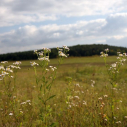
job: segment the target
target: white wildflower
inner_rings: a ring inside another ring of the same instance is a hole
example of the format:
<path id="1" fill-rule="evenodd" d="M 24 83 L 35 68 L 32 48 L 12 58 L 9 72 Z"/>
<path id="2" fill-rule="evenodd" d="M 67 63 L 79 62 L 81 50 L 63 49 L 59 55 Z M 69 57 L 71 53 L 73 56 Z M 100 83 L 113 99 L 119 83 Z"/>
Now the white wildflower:
<path id="1" fill-rule="evenodd" d="M 105 98 L 109 96 L 108 95 L 104 95 Z"/>
<path id="2" fill-rule="evenodd" d="M 54 71 L 54 68 L 51 68 L 52 71 Z"/>
<path id="3" fill-rule="evenodd" d="M 23 114 L 23 111 L 20 111 L 21 114 Z"/>
<path id="4" fill-rule="evenodd" d="M 12 114 L 14 113 L 9 113 L 10 116 L 14 115 Z"/>
<path id="5" fill-rule="evenodd" d="M 79 96 L 75 96 L 73 97 L 79 99 Z"/>
<path id="6" fill-rule="evenodd" d="M 120 54 L 118 55 L 122 57 L 123 55 L 124 54 Z"/>
<path id="7" fill-rule="evenodd" d="M 83 105 L 87 105 L 86 101 L 83 101 Z"/>
<path id="8" fill-rule="evenodd" d="M 49 69 L 46 69 L 46 71 L 49 71 Z"/>
<path id="9" fill-rule="evenodd" d="M 19 61 L 17 61 L 12 64 L 16 65 L 20 65 L 22 63 Z"/>
<path id="10" fill-rule="evenodd" d="M 7 71 L 12 73 L 14 71 L 9 68 L 6 68 L 6 72 Z"/>
<path id="11" fill-rule="evenodd" d="M 116 63 L 112 64 L 111 66 L 115 68 L 116 67 Z"/>
<path id="12" fill-rule="evenodd" d="M 125 116 L 123 117 L 127 119 L 127 116 Z"/>
<path id="13" fill-rule="evenodd" d="M 2 64 L 8 63 L 8 61 L 1 61 Z"/>
<path id="14" fill-rule="evenodd" d="M 99 97 L 98 100 L 102 100 L 102 97 Z"/>
<path id="15" fill-rule="evenodd" d="M 75 86 L 80 87 L 79 83 L 78 83 L 76 84 L 75 85 Z"/>
<path id="16" fill-rule="evenodd" d="M 45 61 L 50 62 L 49 58 L 45 57 L 41 57 L 43 58 L 38 58 L 38 60 L 43 61 Z"/>
<path id="17" fill-rule="evenodd" d="M 57 69 L 55 66 L 54 69 Z"/>
<path id="18" fill-rule="evenodd" d="M 107 52 L 110 50 L 108 48 L 104 50 Z"/>
<path id="19" fill-rule="evenodd" d="M 71 108 L 71 105 L 67 106 L 70 108 Z"/>
<path id="20" fill-rule="evenodd" d="M 122 122 L 120 121 L 115 122 L 118 124 Z"/>
<path id="21" fill-rule="evenodd" d="M 37 65 L 38 67 L 39 64 L 35 62 L 30 62 L 31 64 L 31 66 L 36 66 Z"/>
<path id="22" fill-rule="evenodd" d="M 0 66 L 0 70 L 5 70 L 4 66 Z"/>
<path id="23" fill-rule="evenodd" d="M 26 100 L 26 102 L 32 102 L 30 100 Z"/>
<path id="24" fill-rule="evenodd" d="M 22 102 L 21 105 L 27 104 L 26 103 L 26 102 Z"/>

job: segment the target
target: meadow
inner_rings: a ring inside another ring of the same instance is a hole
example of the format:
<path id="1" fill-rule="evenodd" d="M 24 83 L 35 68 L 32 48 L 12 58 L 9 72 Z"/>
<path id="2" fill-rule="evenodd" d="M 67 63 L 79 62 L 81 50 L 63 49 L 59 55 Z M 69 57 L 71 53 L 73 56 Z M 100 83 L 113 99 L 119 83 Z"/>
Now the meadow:
<path id="1" fill-rule="evenodd" d="M 14 69 L 12 78 L 12 72 L 7 71 L 9 74 L 2 76 L 0 83 L 0 122 L 0 127 L 127 127 L 127 99 L 126 101 L 127 94 L 127 66 L 126 61 L 117 67 L 115 66 L 116 70 L 120 72 L 109 73 L 109 69 L 111 66 L 114 67 L 114 62 L 118 61 L 117 56 L 110 56 L 106 57 L 107 64 L 104 63 L 104 59 L 99 56 L 94 56 L 90 57 L 69 57 L 62 59 L 63 57 L 55 59 L 50 59 L 50 62 L 48 61 L 39 64 L 39 60 L 32 61 L 21 61 L 21 64 L 17 62 L 13 65 L 20 66 L 21 69 Z M 4 67 L 11 65 L 15 62 L 10 60 L 7 64 L 5 61 Z"/>

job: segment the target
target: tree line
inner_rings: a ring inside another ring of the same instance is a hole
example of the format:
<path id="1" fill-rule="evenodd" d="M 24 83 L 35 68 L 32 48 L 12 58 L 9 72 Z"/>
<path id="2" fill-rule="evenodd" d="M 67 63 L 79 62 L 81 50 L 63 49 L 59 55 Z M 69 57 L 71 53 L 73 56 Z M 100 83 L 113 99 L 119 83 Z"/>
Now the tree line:
<path id="1" fill-rule="evenodd" d="M 112 55 L 117 55 L 117 52 L 125 53 L 127 52 L 127 48 L 123 47 L 112 46 L 108 45 L 98 44 L 94 44 L 90 45 L 77 45 L 69 47 L 70 49 L 69 53 L 68 51 L 70 57 L 71 56 L 75 56 L 73 57 L 79 56 L 77 57 L 86 56 L 100 55 L 100 52 L 103 51 L 105 50 L 103 49 L 109 48 L 109 53 L 107 54 Z M 25 51 L 21 52 L 10 53 L 4 54 L 0 54 L 0 61 L 9 61 L 24 60 L 32 60 L 37 59 L 37 55 L 33 52 L 35 51 Z M 58 50 L 55 48 L 53 48 L 51 49 L 50 58 L 57 58 L 58 56 Z M 39 51 L 41 51 L 40 49 Z"/>

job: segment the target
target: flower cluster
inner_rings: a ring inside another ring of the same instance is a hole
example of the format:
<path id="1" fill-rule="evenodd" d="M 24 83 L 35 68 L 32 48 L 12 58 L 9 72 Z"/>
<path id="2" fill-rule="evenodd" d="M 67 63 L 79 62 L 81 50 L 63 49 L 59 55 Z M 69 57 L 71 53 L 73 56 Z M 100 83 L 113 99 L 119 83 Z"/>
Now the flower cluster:
<path id="1" fill-rule="evenodd" d="M 51 49 L 47 48 L 43 48 L 42 51 L 38 52 L 37 50 L 34 50 L 34 53 L 37 54 L 38 58 L 38 60 L 43 61 L 45 61 L 50 62 L 49 58 L 49 54 L 51 51 Z M 31 63 L 32 66 L 37 65 L 37 63 L 36 65 L 34 61 L 32 65 Z"/>
<path id="2" fill-rule="evenodd" d="M 125 57 L 127 56 L 126 53 L 121 54 L 120 52 L 117 52 L 118 56 L 117 59 L 118 61 L 112 64 L 111 65 L 109 69 L 110 72 L 113 73 L 119 73 L 119 69 L 121 65 L 123 65 L 126 60 Z"/>
<path id="3" fill-rule="evenodd" d="M 58 55 L 61 57 L 67 57 L 68 55 L 69 54 L 65 54 L 69 51 L 69 48 L 67 46 L 63 46 L 63 49 L 57 48 L 58 50 Z"/>
<path id="4" fill-rule="evenodd" d="M 14 77 L 10 74 L 14 72 L 14 69 L 22 69 L 18 66 L 22 63 L 19 61 L 17 61 L 12 64 L 14 65 L 10 65 L 5 67 L 2 65 L 0 67 L 0 72 L 1 72 L 0 76 L 0 80 L 4 80 L 2 79 L 7 75 L 11 77 L 12 78 Z M 3 61 L 0 63 L 4 64 L 8 63 L 8 61 Z"/>
<path id="5" fill-rule="evenodd" d="M 30 62 L 31 64 L 31 66 L 38 66 L 39 64 L 35 62 Z"/>
<path id="6" fill-rule="evenodd" d="M 106 53 L 102 52 L 100 52 L 101 56 L 99 57 L 107 57 L 108 56 L 107 52 L 109 52 L 109 49 L 108 48 L 106 49 L 105 50 Z"/>

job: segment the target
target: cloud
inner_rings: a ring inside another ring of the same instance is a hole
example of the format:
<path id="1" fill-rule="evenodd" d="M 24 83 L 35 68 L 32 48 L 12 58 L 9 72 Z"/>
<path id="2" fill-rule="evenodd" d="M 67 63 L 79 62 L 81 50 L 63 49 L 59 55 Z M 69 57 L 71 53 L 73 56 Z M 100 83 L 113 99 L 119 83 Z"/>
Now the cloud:
<path id="1" fill-rule="evenodd" d="M 26 25 L 27 26 L 21 27 L 19 27 L 19 29 L 13 31 L 8 33 L 2 34 L 1 33 L 0 38 L 1 44 L 3 44 L 10 47 L 17 46 L 24 46 L 36 44 L 38 45 L 44 43 L 62 42 L 68 40 L 66 41 L 70 41 L 72 39 L 78 39 L 83 38 L 89 36 L 95 36 L 98 32 L 99 29 L 105 24 L 105 20 L 102 19 L 101 21 L 100 19 L 98 20 L 88 22 L 84 21 L 73 24 L 63 25 L 59 25 L 55 24 L 42 26 L 39 27 Z"/>
<path id="2" fill-rule="evenodd" d="M 124 5 L 124 1 L 122 0 L 105 0 L 107 1 L 99 0 L 75 0 L 47 0 L 49 1 L 43 0 L 1 0 L 0 9 L 0 19 L 1 19 L 0 23 L 0 27 L 6 26 L 10 26 L 18 24 L 34 22 L 39 22 L 49 20 L 57 20 L 61 15 L 64 16 L 69 17 L 74 16 L 76 17 L 90 15 L 103 15 L 121 11 L 125 10 L 126 5 Z"/>
<path id="3" fill-rule="evenodd" d="M 113 37 L 106 40 L 107 44 L 116 46 L 120 46 L 127 47 L 127 42 L 126 44 L 127 40 L 127 36 L 123 37 L 118 39 L 119 38 L 115 38 Z"/>
<path id="4" fill-rule="evenodd" d="M 47 46 L 51 47 L 52 46 L 50 45 L 58 47 L 57 46 L 67 45 L 82 44 L 103 43 L 112 45 L 127 46 L 126 42 L 127 40 L 127 13 L 115 13 L 117 14 L 113 14 L 109 15 L 106 19 L 99 19 L 87 21 L 86 20 L 78 21 L 73 24 L 62 24 L 64 25 L 53 24 L 38 26 L 32 25 L 28 25 L 20 27 L 18 29 L 5 33 L 1 33 L 0 36 L 0 47 L 3 47 L 0 49 L 0 53 L 10 51 L 29 50 L 38 48 L 39 50 L 40 46 Z M 3 49 L 5 48 L 6 50 Z"/>

